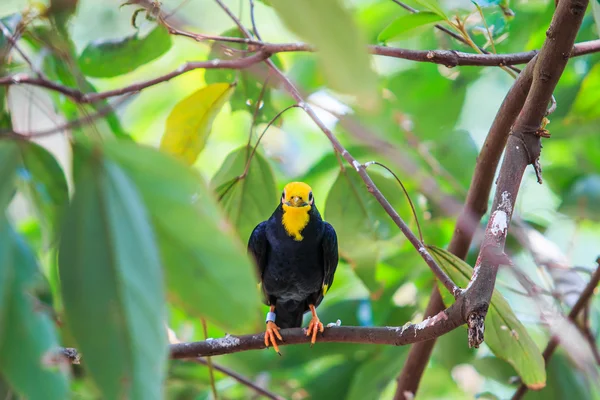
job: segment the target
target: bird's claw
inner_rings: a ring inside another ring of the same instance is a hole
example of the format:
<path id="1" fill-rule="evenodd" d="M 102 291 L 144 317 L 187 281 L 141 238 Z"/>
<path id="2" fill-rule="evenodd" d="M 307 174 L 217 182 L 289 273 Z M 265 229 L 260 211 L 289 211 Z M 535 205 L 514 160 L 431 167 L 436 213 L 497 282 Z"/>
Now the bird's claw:
<path id="1" fill-rule="evenodd" d="M 283 342 L 283 339 L 279 332 L 280 328 L 273 322 L 269 321 L 266 328 L 264 340 L 265 345 L 268 349 L 271 345 L 277 353 L 281 356 L 277 343 L 276 338 Z"/>
<path id="2" fill-rule="evenodd" d="M 308 336 L 312 335 L 311 342 L 311 347 L 315 344 L 316 340 L 317 332 L 319 332 L 319 330 L 322 334 L 324 331 L 324 326 L 323 324 L 315 314 L 311 320 L 307 329 L 306 336 Z"/>

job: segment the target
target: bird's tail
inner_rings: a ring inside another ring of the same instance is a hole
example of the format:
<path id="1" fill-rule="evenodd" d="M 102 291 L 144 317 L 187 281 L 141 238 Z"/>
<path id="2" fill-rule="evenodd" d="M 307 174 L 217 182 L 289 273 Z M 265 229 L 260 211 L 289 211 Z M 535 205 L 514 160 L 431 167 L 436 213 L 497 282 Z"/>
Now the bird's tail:
<path id="1" fill-rule="evenodd" d="M 304 313 L 305 312 L 304 303 L 300 302 L 290 301 L 282 302 L 280 301 L 276 303 L 275 311 L 276 315 L 276 325 L 282 329 L 289 328 L 294 328 L 301 327 Z"/>

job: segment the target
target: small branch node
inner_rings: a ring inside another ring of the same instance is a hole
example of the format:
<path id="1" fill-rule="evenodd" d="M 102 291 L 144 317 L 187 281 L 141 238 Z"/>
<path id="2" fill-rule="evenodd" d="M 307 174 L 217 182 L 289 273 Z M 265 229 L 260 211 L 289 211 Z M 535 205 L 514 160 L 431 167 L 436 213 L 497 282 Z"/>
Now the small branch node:
<path id="1" fill-rule="evenodd" d="M 470 348 L 478 348 L 484 340 L 484 331 L 485 312 L 474 312 L 469 315 L 467 323 L 468 325 L 468 342 Z"/>

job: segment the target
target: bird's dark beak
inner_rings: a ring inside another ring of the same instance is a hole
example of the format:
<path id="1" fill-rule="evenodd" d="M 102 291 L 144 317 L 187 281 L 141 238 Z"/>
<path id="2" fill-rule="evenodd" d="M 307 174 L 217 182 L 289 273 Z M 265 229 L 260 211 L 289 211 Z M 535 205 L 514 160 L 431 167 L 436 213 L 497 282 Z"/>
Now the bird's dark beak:
<path id="1" fill-rule="evenodd" d="M 294 207 L 302 207 L 308 205 L 300 196 L 292 196 L 292 198 L 290 200 L 289 205 L 293 206 Z"/>

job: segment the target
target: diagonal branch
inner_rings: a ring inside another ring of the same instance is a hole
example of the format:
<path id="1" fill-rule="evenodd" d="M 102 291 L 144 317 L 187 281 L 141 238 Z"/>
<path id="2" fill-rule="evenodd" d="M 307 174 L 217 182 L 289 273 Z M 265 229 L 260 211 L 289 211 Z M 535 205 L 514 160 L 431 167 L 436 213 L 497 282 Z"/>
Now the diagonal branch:
<path id="1" fill-rule="evenodd" d="M 532 80 L 534 59 L 521 73 L 509 91 L 497 113 L 477 160 L 475 170 L 464 207 L 458 217 L 455 229 L 448 250 L 459 258 L 465 259 L 474 235 L 481 219 L 487 210 L 489 196 L 496 171 L 511 128 L 524 103 L 530 88 Z M 398 384 L 395 396 L 396 400 L 404 399 L 407 393 L 416 394 L 422 376 L 428 363 L 432 351 L 435 344 L 435 340 L 417 343 L 411 347 L 405 364 L 398 378 Z M 445 308 L 437 286 L 434 286 L 428 305 L 425 312 L 425 316 L 435 315 Z"/>

